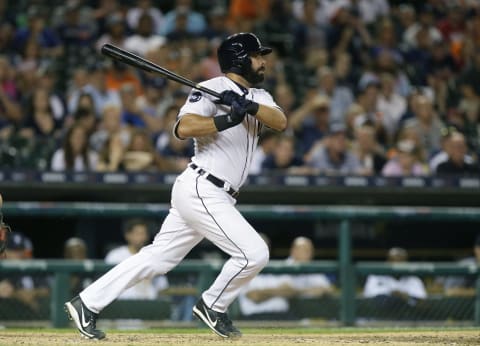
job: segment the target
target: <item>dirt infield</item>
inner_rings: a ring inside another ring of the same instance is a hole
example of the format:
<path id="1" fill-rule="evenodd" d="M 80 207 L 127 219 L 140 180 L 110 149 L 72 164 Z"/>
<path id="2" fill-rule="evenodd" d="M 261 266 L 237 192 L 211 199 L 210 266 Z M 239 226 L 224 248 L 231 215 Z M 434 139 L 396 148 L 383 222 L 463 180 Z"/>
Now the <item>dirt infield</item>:
<path id="1" fill-rule="evenodd" d="M 413 330 L 384 332 L 380 331 L 351 331 L 343 332 L 336 330 L 332 332 L 325 330 L 314 332 L 303 330 L 297 333 L 293 330 L 285 331 L 261 330 L 257 329 L 252 331 L 246 330 L 243 338 L 235 340 L 224 340 L 207 331 L 198 333 L 189 333 L 161 331 L 156 332 L 144 331 L 138 331 L 124 332 L 112 331 L 108 333 L 107 339 L 100 341 L 92 341 L 81 338 L 78 333 L 67 331 L 50 331 L 6 330 L 0 331 L 0 345 L 46 345 L 50 346 L 63 345 L 83 345 L 92 344 L 100 346 L 121 345 L 153 345 L 157 346 L 178 345 L 197 345 L 201 346 L 224 345 L 240 346 L 247 345 L 283 346 L 305 344 L 310 346 L 317 345 L 321 346 L 340 345 L 356 346 L 373 345 L 405 346 L 410 345 L 427 345 L 431 346 L 450 345 L 480 345 L 480 331 L 472 330 L 457 330 L 417 331 Z"/>

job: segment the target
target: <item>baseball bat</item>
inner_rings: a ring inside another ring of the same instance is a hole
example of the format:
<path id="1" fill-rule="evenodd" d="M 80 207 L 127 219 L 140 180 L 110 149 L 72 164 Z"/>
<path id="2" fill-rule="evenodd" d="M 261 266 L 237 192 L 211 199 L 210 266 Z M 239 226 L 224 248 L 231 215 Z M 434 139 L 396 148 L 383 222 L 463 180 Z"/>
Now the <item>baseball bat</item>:
<path id="1" fill-rule="evenodd" d="M 220 98 L 220 94 L 210 89 L 200 85 L 167 69 L 156 64 L 133 53 L 111 44 L 106 43 L 102 46 L 101 53 L 113 59 L 143 70 L 149 72 L 158 73 L 166 78 L 182 84 L 196 89 L 202 91 L 215 97 Z"/>

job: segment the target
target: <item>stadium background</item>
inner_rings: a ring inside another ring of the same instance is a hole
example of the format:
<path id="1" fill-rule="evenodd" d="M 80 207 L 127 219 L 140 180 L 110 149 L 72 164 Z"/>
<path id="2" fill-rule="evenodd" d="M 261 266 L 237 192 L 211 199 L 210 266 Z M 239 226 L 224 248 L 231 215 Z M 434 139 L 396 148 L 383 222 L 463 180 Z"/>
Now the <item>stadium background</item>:
<path id="1" fill-rule="evenodd" d="M 158 142 L 163 127 L 152 129 L 137 119 L 122 117 L 125 125 L 146 129 L 155 151 L 168 161 L 166 166 L 150 168 L 142 173 L 125 170 L 98 173 L 93 167 L 77 180 L 74 174 L 45 175 L 52 170 L 51 161 L 54 152 L 62 146 L 69 128 L 83 116 L 71 99 L 100 70 L 112 68 L 109 62 L 99 55 L 96 43 L 108 29 L 137 5 L 132 1 L 3 1 L 1 46 L 3 70 L 3 88 L 18 111 L 4 108 L 0 117 L 1 161 L 0 189 L 6 201 L 4 214 L 13 229 L 23 232 L 32 240 L 35 258 L 60 259 L 63 255 L 63 244 L 69 237 L 80 236 L 88 241 L 90 259 L 102 259 L 109 248 L 123 241 L 121 230 L 124 221 L 133 215 L 117 216 L 42 216 L 41 209 L 48 209 L 51 202 L 79 202 L 168 203 L 172 177 L 181 169 L 186 157 L 168 156 Z M 475 1 L 379 1 L 366 10 L 373 16 L 362 15 L 360 8 L 344 7 L 348 1 L 318 1 L 325 14 L 316 17 L 316 26 L 306 22 L 301 13 L 301 1 L 236 1 L 192 0 L 192 9 L 204 16 L 208 24 L 205 31 L 163 33 L 164 28 L 158 29 L 165 41 L 148 47 L 158 54 L 157 59 L 167 67 L 193 80 L 203 80 L 215 72 L 210 55 L 219 39 L 231 31 L 248 30 L 256 32 L 264 43 L 275 48 L 277 55 L 270 70 L 266 88 L 275 94 L 279 85 L 288 87 L 293 100 L 288 111 L 290 115 L 320 92 L 317 68 L 327 65 L 338 69 L 335 52 L 341 32 L 356 24 L 369 32 L 372 42 L 366 45 L 364 36 L 356 35 L 343 51 L 350 59 L 350 73 L 337 75 L 337 83 L 351 92 L 353 105 L 363 91 L 371 87 L 379 88 L 381 74 L 386 71 L 399 79 L 398 93 L 407 101 L 416 93 L 428 95 L 443 129 L 454 127 L 466 136 L 471 157 L 476 161 L 478 150 L 478 77 L 475 59 L 477 55 L 479 10 Z M 478 207 L 480 181 L 478 176 L 441 176 L 430 170 L 412 181 L 408 175 L 382 179 L 381 171 L 361 175 L 366 179 L 352 183 L 346 177 L 359 175 L 354 171 L 330 176 L 318 171 L 307 175 L 284 168 L 269 167 L 261 170 L 242 191 L 239 204 L 286 205 L 433 206 Z M 433 221 L 426 227 L 424 222 L 389 220 L 364 220 L 352 222 L 353 260 L 384 260 L 388 248 L 399 245 L 409 250 L 411 261 L 454 261 L 471 255 L 479 224 L 468 220 L 451 222 Z M 272 259 L 285 259 L 292 240 L 298 235 L 309 236 L 315 243 L 317 260 L 337 259 L 338 220 L 264 220 L 251 218 L 252 224 L 272 238 Z M 423 47 L 413 46 L 404 36 L 402 15 L 414 11 L 415 17 L 411 25 L 425 21 L 442 35 Z M 61 106 L 50 111 L 55 124 L 52 131 L 43 131 L 32 111 L 32 94 L 41 89 L 52 103 L 60 102 Z M 138 98 L 152 85 L 162 91 L 161 100 L 169 99 L 171 104 L 183 101 L 187 92 L 178 85 L 140 74 Z M 24 29 L 36 18 L 44 19 L 49 32 L 34 44 Z M 387 158 L 393 157 L 403 124 L 399 121 L 390 137 L 379 140 Z M 390 71 L 376 70 L 375 60 L 379 51 L 390 53 L 395 65 Z M 39 211 L 33 215 L 19 213 L 14 202 L 40 201 Z M 294 152 L 301 158 L 306 153 L 301 132 L 290 128 L 288 132 L 298 142 Z M 152 1 L 153 6 L 165 15 L 175 8 L 175 1 Z M 189 256 L 194 260 L 214 250 L 209 244 L 202 244 Z M 382 29 L 394 25 L 395 38 L 390 42 L 380 41 Z M 429 147 L 420 162 L 425 168 L 440 147 Z M 446 55 L 437 61 L 430 56 L 437 45 L 445 48 Z M 338 20 L 345 9 L 358 20 L 339 24 Z M 149 217 L 150 229 L 153 235 L 163 219 Z M 102 111 L 94 109 L 95 129 L 101 129 Z M 126 24 L 125 39 L 134 36 L 136 30 Z M 210 24 L 220 17 L 225 26 L 214 27 Z M 472 90 L 463 92 L 463 85 L 471 86 Z M 291 175 L 305 180 L 288 180 Z M 355 148 L 355 138 L 351 137 L 351 148 Z M 70 22 L 77 15 L 79 22 Z M 324 42 L 318 41 L 323 32 Z"/>

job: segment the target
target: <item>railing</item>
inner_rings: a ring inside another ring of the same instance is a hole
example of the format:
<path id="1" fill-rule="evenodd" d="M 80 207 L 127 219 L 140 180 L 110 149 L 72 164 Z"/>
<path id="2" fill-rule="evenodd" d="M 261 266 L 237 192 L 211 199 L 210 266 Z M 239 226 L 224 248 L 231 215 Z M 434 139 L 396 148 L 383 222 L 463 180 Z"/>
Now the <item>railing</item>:
<path id="1" fill-rule="evenodd" d="M 240 205 L 239 209 L 245 217 L 266 220 L 339 220 L 338 245 L 338 262 L 316 262 L 309 266 L 287 267 L 272 263 L 265 271 L 270 272 L 282 272 L 321 271 L 336 272 L 342 285 L 340 300 L 340 320 L 345 325 L 353 325 L 355 320 L 355 282 L 358 274 L 386 272 L 405 273 L 454 274 L 477 275 L 477 266 L 461 266 L 450 263 L 411 263 L 391 266 L 384 264 L 363 262 L 354 264 L 352 260 L 352 252 L 350 222 L 356 220 L 415 220 L 420 222 L 439 221 L 453 222 L 458 221 L 480 222 L 480 208 L 432 207 L 383 207 L 337 206 L 275 205 L 271 206 L 257 205 Z M 167 214 L 169 206 L 165 204 L 131 203 L 95 203 L 11 202 L 4 205 L 3 211 L 6 216 L 83 216 L 106 217 L 116 216 L 127 217 L 131 216 L 162 217 Z M 14 262 L 2 261 L 0 271 L 12 271 L 16 270 L 50 272 L 55 273 L 55 282 L 52 302 L 53 322 L 54 326 L 64 326 L 66 322 L 61 308 L 62 304 L 57 304 L 67 298 L 62 290 L 70 272 L 77 270 L 103 271 L 109 268 L 101 262 L 89 261 L 76 264 L 52 261 L 42 261 Z M 203 290 L 220 268 L 220 264 L 207 264 L 203 262 L 186 262 L 173 269 L 179 271 L 198 270 L 201 274 L 200 286 Z M 480 295 L 477 294 L 475 309 L 475 322 L 480 325 Z"/>
<path id="2" fill-rule="evenodd" d="M 340 310 L 338 316 L 341 323 L 346 326 L 354 325 L 356 318 L 356 309 L 355 305 L 356 299 L 355 289 L 358 276 L 371 274 L 448 275 L 478 275 L 478 266 L 449 263 L 415 262 L 400 264 L 391 264 L 372 262 L 360 262 L 356 264 L 350 264 L 346 273 L 341 267 L 337 261 L 314 261 L 310 264 L 300 265 L 288 265 L 283 261 L 271 261 L 262 273 L 289 274 L 312 273 L 327 273 L 340 275 L 341 288 L 339 299 Z M 19 273 L 32 273 L 53 274 L 53 282 L 50 305 L 51 317 L 51 324 L 55 327 L 64 327 L 68 326 L 68 320 L 63 308 L 64 302 L 71 299 L 69 291 L 69 277 L 73 274 L 102 273 L 113 267 L 104 262 L 91 260 L 79 261 L 55 260 L 2 260 L 0 264 L 0 274 Z M 172 270 L 172 274 L 193 273 L 198 274 L 198 292 L 202 292 L 211 284 L 223 265 L 223 261 L 209 262 L 197 260 L 185 260 Z M 477 283 L 474 311 L 474 325 L 480 325 L 480 279 Z"/>

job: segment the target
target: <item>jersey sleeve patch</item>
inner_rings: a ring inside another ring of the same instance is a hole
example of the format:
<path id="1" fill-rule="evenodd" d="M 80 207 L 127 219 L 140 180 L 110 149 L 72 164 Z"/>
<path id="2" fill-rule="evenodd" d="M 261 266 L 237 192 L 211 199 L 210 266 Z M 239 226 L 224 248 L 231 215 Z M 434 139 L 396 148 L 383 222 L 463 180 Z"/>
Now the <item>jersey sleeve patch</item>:
<path id="1" fill-rule="evenodd" d="M 202 96 L 201 92 L 197 91 L 196 91 L 192 93 L 189 99 L 189 102 L 193 103 L 194 102 L 198 102 L 202 97 Z"/>

